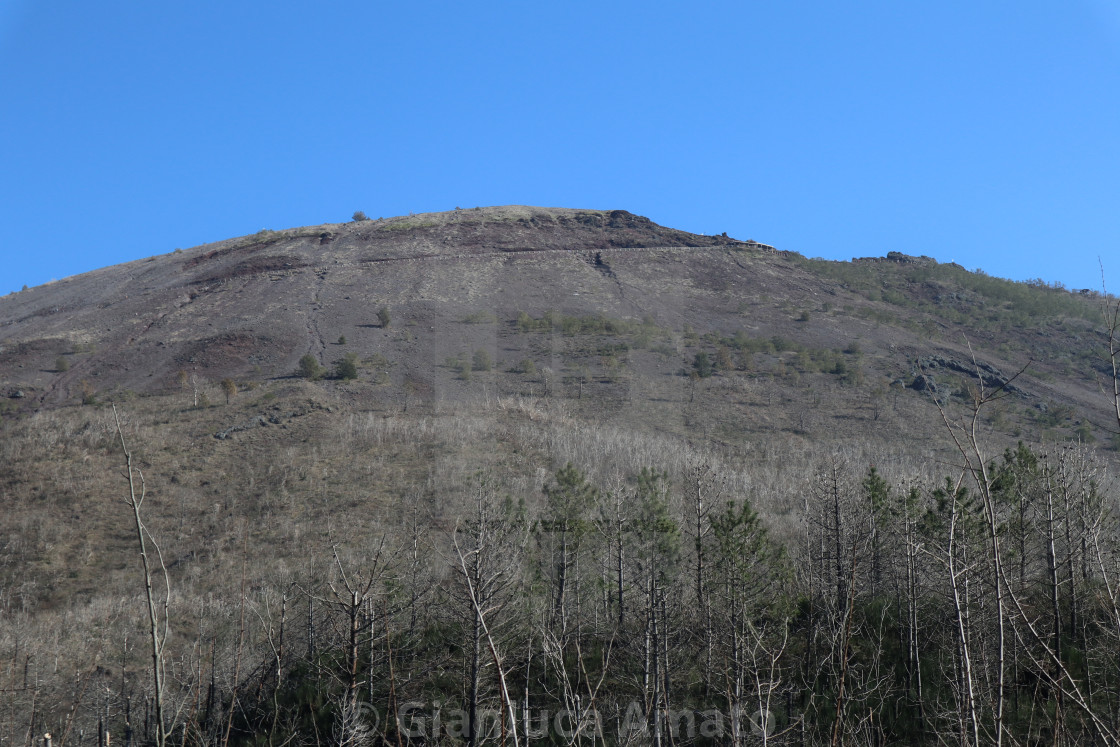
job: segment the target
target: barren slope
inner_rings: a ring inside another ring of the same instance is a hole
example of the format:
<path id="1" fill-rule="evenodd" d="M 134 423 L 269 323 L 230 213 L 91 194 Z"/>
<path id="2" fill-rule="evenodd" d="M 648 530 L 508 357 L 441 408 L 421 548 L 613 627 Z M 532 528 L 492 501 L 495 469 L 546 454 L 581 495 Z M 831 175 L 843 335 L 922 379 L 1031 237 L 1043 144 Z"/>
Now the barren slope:
<path id="1" fill-rule="evenodd" d="M 925 373 L 963 404 L 979 363 L 989 386 L 997 386 L 1029 362 L 1010 409 L 1012 426 L 1051 412 L 1049 427 L 1096 429 L 1091 416 L 1100 407 L 1098 331 L 1092 320 L 1092 299 L 1049 288 L 1012 288 L 1052 304 L 1036 314 L 998 296 L 1007 283 L 905 255 L 853 264 L 815 262 L 759 244 L 677 231 L 625 212 L 499 207 L 271 231 L 90 272 L 0 299 L 0 388 L 11 411 L 179 391 L 184 376 L 208 386 L 229 377 L 244 385 L 292 377 L 300 357 L 310 352 L 326 367 L 350 352 L 368 364 L 360 378 L 380 385 L 350 392 L 356 407 L 403 405 L 410 396 L 433 402 L 473 396 L 481 386 L 450 364 L 485 349 L 496 370 L 482 383 L 498 394 L 550 393 L 574 399 L 587 417 L 626 415 L 636 423 L 688 433 L 697 418 L 732 442 L 742 433 L 787 429 L 820 438 L 861 436 L 887 428 L 914 429 L 914 413 L 930 404 L 919 378 Z M 687 377 L 698 351 L 722 360 L 715 379 L 695 383 Z M 548 374 L 527 377 L 519 368 L 526 359 Z M 389 309 L 392 321 L 386 329 L 376 319 L 379 308 Z M 531 329 L 516 321 L 520 313 L 535 321 Z"/>

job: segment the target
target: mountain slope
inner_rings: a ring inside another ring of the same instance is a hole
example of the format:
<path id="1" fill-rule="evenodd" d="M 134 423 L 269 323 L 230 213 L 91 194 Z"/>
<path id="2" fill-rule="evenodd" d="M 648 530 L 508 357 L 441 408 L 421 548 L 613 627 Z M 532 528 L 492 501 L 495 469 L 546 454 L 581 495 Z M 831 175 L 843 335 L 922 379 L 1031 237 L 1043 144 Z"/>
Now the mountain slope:
<path id="1" fill-rule="evenodd" d="M 784 397 L 781 417 L 768 418 L 760 430 L 793 427 L 808 432 L 826 397 L 833 415 L 858 413 L 860 399 L 924 407 L 929 395 L 905 388 L 926 372 L 966 400 L 968 380 L 979 381 L 973 359 L 993 371 L 988 384 L 1007 378 L 1031 362 L 1018 384 L 1012 421 L 1022 427 L 1053 404 L 1064 417 L 1046 427 L 1089 428 L 1083 435 L 1108 436 L 1088 422 L 1101 403 L 1098 378 L 1104 374 L 1097 297 L 1011 283 L 905 255 L 847 263 L 815 262 L 752 242 L 683 233 L 624 212 L 503 207 L 270 231 L 87 273 L 0 299 L 0 380 L 20 412 L 127 393 L 162 395 L 179 389 L 184 375 L 211 385 L 227 377 L 243 383 L 275 381 L 292 375 L 306 353 L 328 366 L 347 353 L 383 362 L 375 400 L 400 404 L 411 394 L 431 400 L 461 398 L 477 387 L 464 382 L 447 358 L 487 350 L 497 372 L 490 383 L 499 393 L 528 393 L 527 377 L 508 375 L 526 360 L 550 370 L 565 397 L 576 376 L 608 400 L 696 399 L 687 376 L 698 352 L 721 358 L 724 370 L 707 388 L 765 386 Z M 558 322 L 528 327 L 515 323 L 520 312 L 538 321 L 551 310 Z M 384 307 L 393 321 L 386 329 L 376 315 Z M 574 320 L 598 316 L 602 321 L 582 327 Z"/>
<path id="2" fill-rule="evenodd" d="M 618 649 L 602 706 L 617 717 L 648 694 L 638 686 L 651 619 L 670 625 L 674 697 L 706 710 L 738 651 L 712 651 L 755 632 L 722 633 L 739 589 L 768 584 L 745 621 L 769 619 L 770 651 L 785 648 L 786 725 L 803 718 L 814 744 L 833 742 L 829 710 L 849 683 L 828 673 L 843 627 L 855 630 L 854 666 L 857 695 L 859 725 L 868 702 L 890 733 L 878 742 L 933 743 L 961 722 L 948 557 L 959 554 L 980 639 L 996 631 L 980 511 L 970 490 L 959 491 L 962 529 L 946 534 L 946 485 L 968 477 L 945 423 L 971 423 L 977 395 L 998 395 L 980 408 L 975 434 L 983 463 L 1002 464 L 998 526 L 1032 616 L 1054 609 L 1042 571 L 1055 556 L 1117 569 L 1108 469 L 1116 466 L 1099 295 L 1013 282 L 907 255 L 826 263 L 749 241 L 677 232 L 626 212 L 503 207 L 270 231 L 111 267 L 0 298 L 0 663 L 0 742 L 48 728 L 140 730 L 136 714 L 151 695 L 135 525 L 125 502 L 123 438 L 144 478 L 143 526 L 169 570 L 171 697 L 186 707 L 193 743 L 247 743 L 267 733 L 310 743 L 334 727 L 357 619 L 374 673 L 363 697 L 387 715 L 394 675 L 405 699 L 462 703 L 471 660 L 458 555 L 470 527 L 505 527 L 495 544 L 518 603 L 495 607 L 509 646 L 533 653 L 547 634 L 578 641 L 545 611 L 567 605 L 598 651 Z M 1043 474 L 1063 484 L 1066 536 L 1043 548 L 1042 482 Z M 554 672 L 579 646 L 554 661 L 535 653 L 534 699 L 556 711 Z M 378 610 L 349 609 L 342 571 L 371 579 Z M 1116 651 L 1102 607 L 1087 640 L 1106 674 Z M 558 549 L 550 528 L 565 494 L 581 540 Z M 920 651 L 929 713 L 959 715 L 913 718 L 910 676 Z M 1048 670 L 1016 662 L 1042 713 L 1061 712 L 1036 685 Z M 699 569 L 725 541 L 725 578 L 704 592 Z M 1099 596 L 1091 575 L 1060 588 L 1080 605 Z M 648 552 L 664 563 L 662 604 L 644 606 L 654 582 Z M 552 561 L 584 553 L 568 593 Z M 1018 449 L 1015 475 L 999 455 L 1021 439 L 1042 456 Z M 1039 728 L 1028 704 L 1016 727 L 1029 736 Z M 915 649 L 896 651 L 904 612 Z M 300 644 L 276 650 L 278 626 Z M 492 707 L 497 685 L 489 681 L 481 700 Z"/>

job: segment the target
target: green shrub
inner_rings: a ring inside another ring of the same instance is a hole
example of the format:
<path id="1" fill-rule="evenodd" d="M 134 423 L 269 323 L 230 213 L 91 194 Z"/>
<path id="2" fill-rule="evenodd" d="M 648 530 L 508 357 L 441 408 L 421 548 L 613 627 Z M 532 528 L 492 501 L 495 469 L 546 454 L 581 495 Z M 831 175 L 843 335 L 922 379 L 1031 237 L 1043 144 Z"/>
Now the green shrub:
<path id="1" fill-rule="evenodd" d="M 351 352 L 346 354 L 335 363 L 335 375 L 342 380 L 352 380 L 358 378 L 358 357 L 356 353 Z"/>
<path id="2" fill-rule="evenodd" d="M 1095 438 L 1089 425 L 1085 424 L 1079 424 L 1074 430 L 1074 436 L 1081 444 L 1089 444 L 1095 442 Z"/>
<path id="3" fill-rule="evenodd" d="M 491 324 L 496 322 L 497 320 L 496 316 L 491 311 L 480 311 L 469 314 L 462 319 L 463 323 L 474 324 Z"/>
<path id="4" fill-rule="evenodd" d="M 324 370 L 314 355 L 309 353 L 300 358 L 298 372 L 301 377 L 311 381 L 315 381 L 323 377 Z"/>
<path id="5" fill-rule="evenodd" d="M 481 371 L 490 371 L 492 367 L 492 363 L 491 358 L 487 350 L 483 349 L 477 349 L 472 358 L 472 364 L 474 369 Z"/>
<path id="6" fill-rule="evenodd" d="M 516 320 L 516 325 L 521 332 L 527 333 L 533 331 L 534 326 L 533 324 L 534 320 L 526 311 L 519 311 Z"/>
<path id="7" fill-rule="evenodd" d="M 445 365 L 449 368 L 457 372 L 461 380 L 470 381 L 472 370 L 472 361 L 464 354 L 457 356 L 450 356 L 445 359 Z"/>
<path id="8" fill-rule="evenodd" d="M 695 355 L 693 363 L 693 368 L 696 374 L 701 378 L 706 378 L 712 376 L 713 371 L 711 362 L 706 351 L 698 351 Z"/>

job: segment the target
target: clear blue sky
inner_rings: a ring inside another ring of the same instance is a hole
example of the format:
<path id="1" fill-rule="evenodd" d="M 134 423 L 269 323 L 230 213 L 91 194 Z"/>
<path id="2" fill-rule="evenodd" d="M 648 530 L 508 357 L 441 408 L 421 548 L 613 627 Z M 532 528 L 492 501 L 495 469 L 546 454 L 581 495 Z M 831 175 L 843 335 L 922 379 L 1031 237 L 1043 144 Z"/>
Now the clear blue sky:
<path id="1" fill-rule="evenodd" d="M 898 250 L 1018 279 L 1038 277 L 1076 287 L 1100 287 L 1099 255 L 1115 291 L 1120 289 L 1120 0 L 883 2 L 481 2 L 165 2 L 0 0 L 0 294 L 107 265 L 260 230 L 347 220 L 359 208 L 374 217 L 508 203 L 629 210 L 675 228 L 755 239 L 811 256 L 846 259 Z"/>

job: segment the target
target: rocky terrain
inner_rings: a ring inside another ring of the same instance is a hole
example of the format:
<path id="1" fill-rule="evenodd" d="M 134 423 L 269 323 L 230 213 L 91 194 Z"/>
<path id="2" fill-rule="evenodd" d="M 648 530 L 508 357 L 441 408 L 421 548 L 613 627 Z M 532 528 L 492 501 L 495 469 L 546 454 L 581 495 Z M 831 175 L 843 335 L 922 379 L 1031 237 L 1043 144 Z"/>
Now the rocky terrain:
<path id="1" fill-rule="evenodd" d="M 0 298 L 0 380 L 12 413 L 71 405 L 84 398 L 163 395 L 182 388 L 181 375 L 212 386 L 226 377 L 247 385 L 289 379 L 306 353 L 328 368 L 347 353 L 382 363 L 366 369 L 351 393 L 366 406 L 402 406 L 410 395 L 424 401 L 458 400 L 481 393 L 553 393 L 595 403 L 586 415 L 696 398 L 687 374 L 698 352 L 724 354 L 724 368 L 698 388 L 718 400 L 732 398 L 744 413 L 764 395 L 761 430 L 814 430 L 804 421 L 841 418 L 844 436 L 882 427 L 885 411 L 903 409 L 902 422 L 912 422 L 909 408 L 927 405 L 927 382 L 964 394 L 969 380 L 994 386 L 1022 369 L 1010 420 L 1023 423 L 1055 406 L 1067 416 L 1054 424 L 1107 440 L 1092 422 L 1102 403 L 1098 378 L 1106 373 L 1098 297 L 1039 286 L 1030 287 L 973 275 L 956 266 L 895 254 L 881 261 L 813 262 L 758 243 L 676 232 L 624 211 L 590 211 L 505 207 L 270 231 L 92 272 Z M 495 371 L 467 382 L 446 360 L 485 349 Z M 759 430 L 723 407 L 713 426 L 746 433 Z M 550 372 L 551 382 L 515 372 L 525 359 Z M 539 321 L 548 312 L 559 320 L 548 328 L 516 324 L 520 313 Z M 377 320 L 380 309 L 388 310 L 390 325 Z M 663 417 L 643 418 L 656 428 Z"/>

